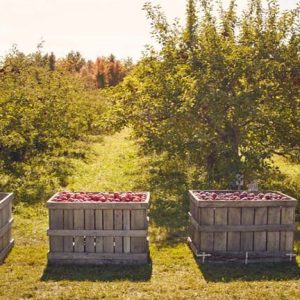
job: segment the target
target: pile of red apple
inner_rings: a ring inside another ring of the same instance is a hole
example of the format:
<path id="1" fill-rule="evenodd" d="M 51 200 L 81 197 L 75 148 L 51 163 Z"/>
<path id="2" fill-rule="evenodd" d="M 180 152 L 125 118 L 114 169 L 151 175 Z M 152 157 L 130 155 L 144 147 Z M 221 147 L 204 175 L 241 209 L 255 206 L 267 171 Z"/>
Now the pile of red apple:
<path id="1" fill-rule="evenodd" d="M 255 201 L 264 200 L 286 200 L 290 199 L 285 196 L 275 192 L 258 192 L 236 191 L 232 192 L 220 191 L 197 191 L 193 194 L 200 200 L 229 200 L 233 201 L 235 200 L 239 201 L 241 200 L 246 201 L 251 200 Z"/>
<path id="2" fill-rule="evenodd" d="M 140 193 L 128 192 L 124 193 L 116 192 L 104 193 L 82 192 L 61 192 L 57 194 L 57 196 L 51 201 L 60 202 L 141 202 L 145 201 L 147 196 L 146 193 Z"/>

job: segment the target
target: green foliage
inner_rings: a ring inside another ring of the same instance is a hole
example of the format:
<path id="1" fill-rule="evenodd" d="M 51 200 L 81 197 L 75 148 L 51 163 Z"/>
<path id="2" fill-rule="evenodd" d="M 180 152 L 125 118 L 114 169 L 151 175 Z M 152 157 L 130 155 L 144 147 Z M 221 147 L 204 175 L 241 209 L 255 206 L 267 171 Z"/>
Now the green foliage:
<path id="1" fill-rule="evenodd" d="M 210 1 L 203 0 L 201 4 L 201 12 L 197 13 L 196 1 L 187 1 L 187 25 L 183 29 L 177 24 L 170 25 L 159 8 L 146 3 L 145 9 L 151 21 L 153 33 L 162 47 L 158 52 L 150 48 L 131 74 L 124 80 L 122 93 L 119 98 L 124 108 L 123 118 L 132 126 L 146 153 L 165 153 L 169 159 L 181 160 L 189 163 L 190 167 L 196 168 L 208 184 L 227 187 L 234 179 L 237 173 L 244 174 L 246 183 L 254 179 L 265 179 L 273 174 L 271 157 L 276 153 L 299 161 L 300 146 L 300 108 L 299 69 L 300 65 L 299 48 L 300 35 L 299 28 L 299 9 L 284 12 L 280 12 L 276 1 L 269 1 L 267 10 L 263 10 L 261 0 L 251 1 L 241 17 L 237 17 L 235 1 L 231 1 L 228 10 L 223 9 L 216 17 Z"/>
<path id="2" fill-rule="evenodd" d="M 105 108 L 105 104 L 98 92 L 85 90 L 84 85 L 79 79 L 59 67 L 55 67 L 55 55 L 42 55 L 40 51 L 27 56 L 14 49 L 1 63 L 0 87 L 0 191 L 14 191 L 17 195 L 17 199 L 27 201 L 39 200 L 52 192 L 57 187 L 66 184 L 65 179 L 72 171 L 69 158 L 80 156 L 84 156 L 85 148 L 79 142 L 88 134 L 102 134 L 102 122 L 101 115 Z"/>

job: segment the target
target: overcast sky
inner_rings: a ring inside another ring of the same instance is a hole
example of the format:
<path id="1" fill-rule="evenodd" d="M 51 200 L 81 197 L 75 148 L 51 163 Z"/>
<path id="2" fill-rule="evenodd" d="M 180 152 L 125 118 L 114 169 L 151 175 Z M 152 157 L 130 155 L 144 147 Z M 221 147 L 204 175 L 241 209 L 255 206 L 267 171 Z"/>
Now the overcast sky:
<path id="1" fill-rule="evenodd" d="M 149 22 L 146 18 L 145 13 L 142 9 L 145 0 L 0 0 L 0 56 L 5 55 L 13 44 L 17 44 L 18 49 L 26 53 L 34 51 L 38 43 L 44 40 L 44 52 L 53 52 L 60 57 L 72 50 L 80 51 L 85 58 L 94 59 L 98 56 L 114 54 L 119 58 L 133 57 L 136 61 L 140 56 L 145 44 L 152 44 Z M 161 5 L 168 18 L 171 20 L 177 17 L 184 20 L 186 0 L 151 0 L 152 3 Z M 280 0 L 281 7 L 285 9 L 294 8 L 298 0 Z M 247 0 L 238 0 L 239 8 L 244 7 Z M 224 0 L 225 5 L 230 0 Z"/>

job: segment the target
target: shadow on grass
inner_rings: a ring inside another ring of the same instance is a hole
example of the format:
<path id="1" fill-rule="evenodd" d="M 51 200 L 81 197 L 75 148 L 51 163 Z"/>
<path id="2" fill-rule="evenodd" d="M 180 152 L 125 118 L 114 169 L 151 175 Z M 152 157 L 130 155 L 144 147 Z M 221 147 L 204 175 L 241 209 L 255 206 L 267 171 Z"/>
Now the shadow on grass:
<path id="1" fill-rule="evenodd" d="M 204 277 L 207 282 L 221 282 L 244 281 L 280 281 L 295 280 L 300 279 L 300 268 L 297 263 L 289 262 L 284 262 L 282 263 L 265 263 L 253 264 L 245 265 L 241 263 L 225 263 L 221 265 L 213 264 L 204 264 L 198 265 L 199 268 Z"/>
<path id="2" fill-rule="evenodd" d="M 130 266 L 122 265 L 110 265 L 88 266 L 60 265 L 49 265 L 45 268 L 42 276 L 40 281 L 58 281 L 62 280 L 79 281 L 107 282 L 120 281 L 145 282 L 150 280 L 152 275 L 152 262 L 147 263 L 149 264 L 143 265 L 134 265 Z"/>
<path id="3" fill-rule="evenodd" d="M 152 170 L 147 184 L 151 193 L 150 224 L 151 241 L 155 243 L 158 247 L 169 245 L 173 245 L 181 242 L 186 239 L 188 222 L 188 189 L 187 179 L 185 173 L 173 167 L 173 162 L 168 163 L 159 161 L 156 166 L 156 162 L 152 162 Z"/>

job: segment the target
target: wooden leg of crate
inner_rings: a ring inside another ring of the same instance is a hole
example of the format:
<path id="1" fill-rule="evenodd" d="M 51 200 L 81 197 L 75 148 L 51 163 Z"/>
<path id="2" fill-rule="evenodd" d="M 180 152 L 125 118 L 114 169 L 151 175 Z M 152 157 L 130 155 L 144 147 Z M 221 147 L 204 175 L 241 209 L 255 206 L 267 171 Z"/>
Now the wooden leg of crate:
<path id="1" fill-rule="evenodd" d="M 2 264 L 5 258 L 11 250 L 13 248 L 14 244 L 14 240 L 12 239 L 8 244 L 0 253 L 0 264 Z"/>

